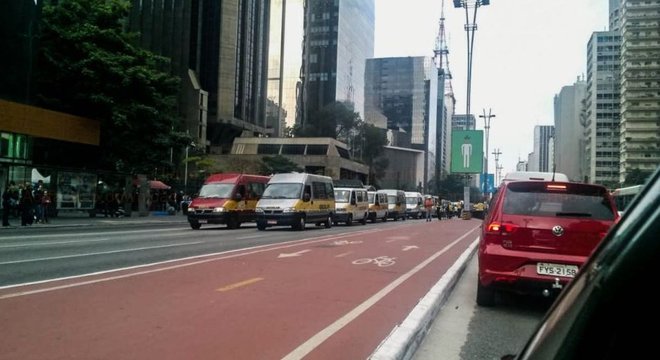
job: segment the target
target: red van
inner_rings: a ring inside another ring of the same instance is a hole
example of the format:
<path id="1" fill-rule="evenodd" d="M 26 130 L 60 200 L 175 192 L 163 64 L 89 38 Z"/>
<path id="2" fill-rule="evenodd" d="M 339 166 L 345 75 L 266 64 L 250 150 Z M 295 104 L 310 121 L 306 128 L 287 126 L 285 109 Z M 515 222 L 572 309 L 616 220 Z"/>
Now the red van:
<path id="1" fill-rule="evenodd" d="M 188 220 L 192 229 L 200 229 L 203 224 L 226 224 L 228 228 L 233 229 L 240 227 L 241 223 L 256 221 L 255 209 L 257 202 L 261 196 L 270 177 L 266 176 L 231 173 L 213 174 L 206 179 L 197 196 L 188 207 Z"/>
<path id="2" fill-rule="evenodd" d="M 483 306 L 493 306 L 496 290 L 503 290 L 529 294 L 534 292 L 546 296 L 559 292 L 577 273 L 587 258 L 619 217 L 614 203 L 606 188 L 598 185 L 565 182 L 543 181 L 510 181 L 502 184 L 492 200 L 489 213 L 483 223 L 478 255 L 479 267 L 477 294 L 477 304 Z"/>

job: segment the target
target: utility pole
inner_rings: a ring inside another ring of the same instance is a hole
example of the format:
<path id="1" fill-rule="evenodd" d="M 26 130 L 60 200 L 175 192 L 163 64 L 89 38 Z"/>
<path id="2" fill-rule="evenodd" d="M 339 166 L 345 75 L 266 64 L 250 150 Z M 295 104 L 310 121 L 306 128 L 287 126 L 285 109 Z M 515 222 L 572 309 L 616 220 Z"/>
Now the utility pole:
<path id="1" fill-rule="evenodd" d="M 489 134 L 490 124 L 491 118 L 497 117 L 492 112 L 490 108 L 487 116 L 484 108 L 483 111 L 483 115 L 479 115 L 479 117 L 484 119 L 485 138 L 485 149 L 486 159 L 484 169 L 484 176 L 487 181 L 488 174 L 489 142 Z M 488 189 L 483 189 L 484 195 Z M 484 180 L 484 184 L 488 183 Z"/>
<path id="2" fill-rule="evenodd" d="M 466 30 L 467 40 L 467 87 L 466 110 L 466 114 L 469 118 L 470 112 L 471 91 L 472 69 L 472 65 L 474 42 L 475 32 L 477 29 L 476 19 L 478 7 L 490 4 L 490 0 L 453 0 L 454 6 L 456 8 L 464 8 L 465 12 L 466 22 L 463 28 Z M 472 22 L 470 22 L 469 9 L 473 9 L 473 13 Z"/>
<path id="3" fill-rule="evenodd" d="M 495 158 L 496 172 L 495 177 L 496 175 L 496 184 L 500 184 L 499 183 L 501 179 L 500 178 L 499 171 L 501 170 L 501 166 L 499 164 L 499 158 L 502 153 L 501 152 L 499 148 L 498 148 L 494 150 L 492 154 L 493 154 Z"/>

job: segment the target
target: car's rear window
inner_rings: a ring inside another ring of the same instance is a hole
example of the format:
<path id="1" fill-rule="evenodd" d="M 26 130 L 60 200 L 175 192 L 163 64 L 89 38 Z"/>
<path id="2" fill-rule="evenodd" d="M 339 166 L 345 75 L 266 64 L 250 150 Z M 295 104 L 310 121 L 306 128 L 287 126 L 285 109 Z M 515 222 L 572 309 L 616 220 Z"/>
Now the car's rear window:
<path id="1" fill-rule="evenodd" d="M 546 216 L 553 216 L 605 220 L 614 220 L 614 212 L 607 192 L 604 188 L 583 184 L 552 184 L 545 182 L 520 182 L 509 184 L 506 190 L 503 207 L 503 213 L 513 215 Z"/>

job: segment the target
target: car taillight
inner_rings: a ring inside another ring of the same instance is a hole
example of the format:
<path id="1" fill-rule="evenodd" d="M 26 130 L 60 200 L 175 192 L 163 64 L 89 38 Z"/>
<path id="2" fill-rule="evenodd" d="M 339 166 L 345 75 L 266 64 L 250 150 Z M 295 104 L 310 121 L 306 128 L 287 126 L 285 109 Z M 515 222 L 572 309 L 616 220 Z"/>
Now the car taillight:
<path id="1" fill-rule="evenodd" d="M 566 191 L 567 189 L 566 185 L 552 184 L 548 184 L 546 187 L 547 190 L 562 191 Z"/>
<path id="2" fill-rule="evenodd" d="M 499 234 L 509 234 L 515 232 L 518 228 L 520 226 L 510 223 L 506 223 L 502 224 L 495 222 L 488 224 L 487 231 L 488 233 Z"/>

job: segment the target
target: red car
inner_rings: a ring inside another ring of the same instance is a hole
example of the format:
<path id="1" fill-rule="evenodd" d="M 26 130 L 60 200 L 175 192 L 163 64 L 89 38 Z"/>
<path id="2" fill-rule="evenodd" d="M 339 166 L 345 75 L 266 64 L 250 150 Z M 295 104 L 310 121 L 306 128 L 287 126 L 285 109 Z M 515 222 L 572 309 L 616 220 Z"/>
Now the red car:
<path id="1" fill-rule="evenodd" d="M 496 291 L 503 290 L 526 294 L 538 293 L 547 296 L 560 291 L 577 273 L 588 257 L 619 217 L 614 203 L 606 187 L 589 184 L 548 181 L 505 181 L 492 200 L 489 213 L 483 223 L 479 249 L 479 273 L 476 303 L 481 306 L 494 306 Z"/>

